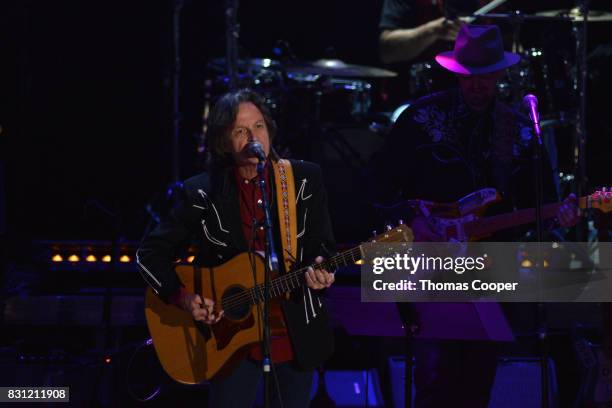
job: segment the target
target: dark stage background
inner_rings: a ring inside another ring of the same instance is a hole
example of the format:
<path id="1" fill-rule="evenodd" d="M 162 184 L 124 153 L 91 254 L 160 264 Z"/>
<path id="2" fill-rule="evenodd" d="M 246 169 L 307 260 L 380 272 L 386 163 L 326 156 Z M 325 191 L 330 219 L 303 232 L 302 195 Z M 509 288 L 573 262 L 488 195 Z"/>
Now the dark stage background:
<path id="1" fill-rule="evenodd" d="M 122 216 L 121 233 L 132 239 L 138 239 L 148 219 L 143 206 L 157 194 L 162 193 L 171 178 L 172 92 L 172 2 L 68 2 L 16 1 L 3 3 L 5 43 L 4 77 L 3 154 L 7 169 L 8 227 L 11 234 L 31 238 L 78 239 L 110 238 L 109 221 L 94 203 Z M 339 57 L 353 62 L 370 63 L 376 61 L 376 42 L 379 2 L 367 2 L 357 8 L 351 2 L 244 2 L 240 9 L 242 55 L 269 56 L 277 39 L 289 40 L 299 56 L 306 59 L 322 57 L 327 47 L 334 47 Z M 183 12 L 181 42 L 182 49 L 181 108 L 183 113 L 181 178 L 186 178 L 195 172 L 194 138 L 200 127 L 205 65 L 209 57 L 223 55 L 225 48 L 222 2 L 186 1 Z"/>
<path id="2" fill-rule="evenodd" d="M 146 2 L 2 1 L 2 69 L 2 142 L 7 226 L 10 237 L 27 239 L 109 239 L 112 234 L 108 212 L 119 215 L 119 233 L 129 239 L 138 239 L 148 220 L 144 209 L 147 202 L 162 194 L 171 178 L 172 92 L 172 1 Z M 381 0 L 364 2 L 315 0 L 307 2 L 277 1 L 243 1 L 239 10 L 241 56 L 269 57 L 277 40 L 288 40 L 299 59 L 307 60 L 335 56 L 348 62 L 381 66 L 377 54 L 377 39 Z M 181 179 L 196 173 L 195 140 L 201 126 L 203 89 L 206 62 L 213 56 L 223 56 L 225 48 L 223 10 L 221 1 L 184 1 L 181 40 L 181 110 L 183 114 Z M 527 44 L 552 33 L 559 38 L 569 38 L 569 29 L 531 27 L 522 30 Z M 601 76 L 590 102 L 591 111 L 601 112 L 609 62 L 598 66 Z M 591 49 L 610 38 L 608 23 L 589 25 Z M 609 137 L 611 126 L 595 117 L 589 138 L 594 145 Z M 562 2 L 549 1 L 549 7 L 538 2 L 537 9 L 562 8 Z M 592 9 L 602 9 L 606 2 L 592 2 Z M 592 168 L 592 174 L 599 174 L 604 169 Z M 571 43 L 561 44 L 573 52 Z M 530 3 L 521 7 L 528 12 Z"/>
<path id="3" fill-rule="evenodd" d="M 18 289 L 26 281 L 39 279 L 33 271 L 43 269 L 56 290 L 74 286 L 67 275 L 57 279 L 32 243 L 41 240 L 64 241 L 112 240 L 138 241 L 149 221 L 146 204 L 163 202 L 172 174 L 171 146 L 172 130 L 172 85 L 173 63 L 172 1 L 78 1 L 4 0 L 0 4 L 0 126 L 0 235 L 2 272 L 8 261 L 12 265 L 9 283 Z M 287 40 L 299 60 L 336 57 L 350 63 L 382 66 L 377 55 L 378 22 L 382 0 L 248 1 L 242 1 L 239 12 L 241 57 L 270 57 L 277 40 Z M 223 0 L 185 0 L 181 22 L 181 180 L 197 173 L 196 140 L 200 133 L 206 64 L 211 58 L 225 55 Z M 589 24 L 589 52 L 608 44 L 590 58 L 588 144 L 590 186 L 610 184 L 612 173 L 609 169 L 611 128 L 609 111 L 612 23 Z M 363 206 L 347 206 L 346 197 L 360 196 L 359 183 L 351 184 L 352 192 L 342 180 L 345 168 L 335 157 L 333 164 L 326 166 L 328 185 L 336 190 L 330 201 L 335 230 L 340 242 L 365 240 L 370 226 L 358 212 Z M 402 342 L 390 345 L 379 339 L 355 339 L 343 332 L 338 336 L 339 350 L 332 364 L 336 367 L 369 368 L 392 352 L 402 354 Z M 0 348 L 17 337 L 38 344 L 41 338 L 54 346 L 87 353 L 96 336 L 79 327 L 55 333 L 53 326 L 32 326 L 2 333 Z M 523 28 L 522 39 L 526 46 L 544 46 L 573 53 L 569 26 L 533 25 Z M 520 8 L 526 12 L 571 7 L 572 1 L 510 1 L 510 9 Z M 571 358 L 557 363 L 568 368 L 559 380 L 570 385 L 560 390 L 570 395 L 577 387 L 574 375 L 575 364 Z M 149 338 L 141 321 L 139 326 L 129 328 L 116 345 Z M 301 133 L 302 153 L 330 149 L 321 140 Z M 381 136 L 364 132 L 354 135 L 360 150 L 376 146 Z M 125 271 L 140 302 L 144 285 L 134 268 Z M 566 336 L 552 346 L 553 352 L 570 356 L 573 351 Z M 558 151 L 570 152 L 571 131 L 559 132 Z M 592 9 L 612 10 L 610 1 L 591 1 Z M 395 86 L 393 80 L 387 83 L 373 82 L 375 92 Z M 108 282 L 104 274 L 99 274 L 98 289 Z M 376 109 L 391 110 L 396 107 L 379 104 Z M 562 323 L 571 327 L 573 317 Z"/>

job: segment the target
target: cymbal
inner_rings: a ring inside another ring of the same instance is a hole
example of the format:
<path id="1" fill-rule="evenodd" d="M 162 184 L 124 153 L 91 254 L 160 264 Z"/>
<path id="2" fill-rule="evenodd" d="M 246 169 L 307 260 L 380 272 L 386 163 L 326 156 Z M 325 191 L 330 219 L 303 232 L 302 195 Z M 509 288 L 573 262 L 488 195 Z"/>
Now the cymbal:
<path id="1" fill-rule="evenodd" d="M 245 72 L 253 70 L 268 69 L 278 69 L 281 67 L 281 63 L 277 60 L 266 58 L 254 58 L 250 59 L 238 59 L 237 66 L 238 71 Z M 227 71 L 227 61 L 225 57 L 215 58 L 209 61 L 207 65 L 209 69 L 223 73 Z"/>
<path id="2" fill-rule="evenodd" d="M 313 75 L 319 75 L 341 77 L 366 78 L 379 78 L 394 77 L 398 74 L 392 71 L 376 67 L 361 65 L 349 64 L 337 59 L 322 59 L 312 62 L 298 62 L 289 65 L 286 70 L 290 73 L 299 73 Z"/>
<path id="3" fill-rule="evenodd" d="M 550 10 L 541 12 L 537 12 L 536 15 L 540 16 L 551 17 L 569 17 L 572 21 L 577 22 L 583 21 L 583 16 L 578 8 L 573 8 L 571 9 Z M 589 10 L 588 21 L 591 22 L 601 22 L 612 21 L 612 13 L 604 11 Z"/>

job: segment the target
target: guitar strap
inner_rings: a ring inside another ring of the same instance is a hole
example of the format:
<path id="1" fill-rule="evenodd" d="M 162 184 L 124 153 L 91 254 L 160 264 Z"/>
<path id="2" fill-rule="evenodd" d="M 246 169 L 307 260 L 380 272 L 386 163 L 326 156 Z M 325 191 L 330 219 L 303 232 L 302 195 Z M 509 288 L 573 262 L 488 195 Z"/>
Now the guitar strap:
<path id="1" fill-rule="evenodd" d="M 296 197 L 294 176 L 291 164 L 288 160 L 280 159 L 278 162 L 272 161 L 276 185 L 278 216 L 280 226 L 280 230 L 282 253 L 282 258 L 284 262 L 286 272 L 288 272 L 297 258 L 297 231 L 296 208 Z"/>

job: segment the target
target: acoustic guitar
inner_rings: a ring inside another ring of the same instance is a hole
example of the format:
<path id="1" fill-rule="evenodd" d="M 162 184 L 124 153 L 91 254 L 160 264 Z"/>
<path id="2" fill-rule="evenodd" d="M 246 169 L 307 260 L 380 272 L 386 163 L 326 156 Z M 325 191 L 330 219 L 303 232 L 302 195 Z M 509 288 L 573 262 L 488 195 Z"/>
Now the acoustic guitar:
<path id="1" fill-rule="evenodd" d="M 165 303 L 148 287 L 145 299 L 145 313 L 148 326 L 158 358 L 167 374 L 180 383 L 195 384 L 225 373 L 241 360 L 252 345 L 262 339 L 261 304 L 263 299 L 264 263 L 260 256 L 250 253 L 242 253 L 222 265 L 215 267 L 203 267 L 180 265 L 175 268 L 178 277 L 187 290 L 213 300 L 225 313 L 217 324 L 207 325 L 194 321 L 190 314 L 172 304 Z M 308 267 L 303 267 L 271 279 L 271 297 L 278 299 L 305 285 L 304 275 Z M 362 246 L 360 245 L 330 258 L 321 264 L 311 266 L 333 271 L 343 266 L 354 264 L 362 258 Z M 403 224 L 394 228 L 388 227 L 384 233 L 375 237 L 371 242 L 413 242 L 412 230 Z"/>

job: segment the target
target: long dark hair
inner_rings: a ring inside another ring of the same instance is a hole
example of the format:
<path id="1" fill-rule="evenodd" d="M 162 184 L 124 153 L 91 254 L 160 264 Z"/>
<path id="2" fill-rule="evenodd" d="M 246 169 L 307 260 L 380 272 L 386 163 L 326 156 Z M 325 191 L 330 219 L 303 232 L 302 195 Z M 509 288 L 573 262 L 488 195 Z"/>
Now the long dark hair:
<path id="1" fill-rule="evenodd" d="M 229 134 L 235 122 L 240 104 L 249 102 L 256 106 L 262 114 L 267 128 L 271 145 L 276 133 L 276 125 L 262 97 L 255 92 L 249 89 L 242 89 L 235 91 L 226 93 L 216 102 L 211 111 L 208 120 L 208 131 L 206 137 L 207 165 L 227 165 L 231 164 L 231 156 L 229 152 Z M 276 155 L 271 148 L 271 154 L 272 158 L 276 159 Z"/>

